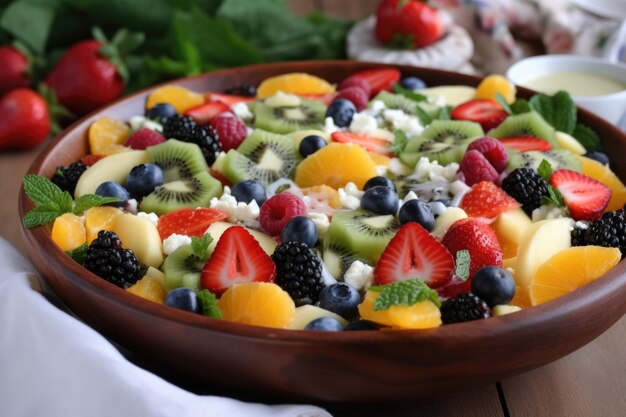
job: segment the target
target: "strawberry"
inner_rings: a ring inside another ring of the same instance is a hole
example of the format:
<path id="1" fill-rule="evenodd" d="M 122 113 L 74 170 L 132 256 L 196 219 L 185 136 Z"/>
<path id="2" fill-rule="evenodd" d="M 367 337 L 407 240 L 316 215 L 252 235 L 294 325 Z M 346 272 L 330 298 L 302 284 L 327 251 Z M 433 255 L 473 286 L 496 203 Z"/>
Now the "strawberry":
<path id="1" fill-rule="evenodd" d="M 357 144 L 367 150 L 383 155 L 392 155 L 393 153 L 390 147 L 391 143 L 384 139 L 366 135 L 341 131 L 337 131 L 332 134 L 331 137 L 333 141 L 343 143 L 352 143 Z"/>
<path id="2" fill-rule="evenodd" d="M 205 102 L 220 102 L 225 104 L 229 106 L 232 106 L 239 103 L 246 103 L 254 101 L 254 97 L 248 97 L 232 95 L 222 93 L 209 92 L 205 93 Z"/>
<path id="3" fill-rule="evenodd" d="M 455 276 L 450 282 L 443 286 L 436 288 L 436 290 L 441 298 L 452 298 L 457 296 L 463 293 L 471 291 L 471 280 L 463 280 Z"/>
<path id="4" fill-rule="evenodd" d="M 240 226 L 231 226 L 221 236 L 209 260 L 203 268 L 201 279 L 202 286 L 212 292 L 219 295 L 235 284 L 239 283 L 262 282 L 273 282 L 275 275 L 275 264 L 262 248 L 256 239 L 246 230 Z"/>
<path id="5" fill-rule="evenodd" d="M 28 59 L 25 54 L 13 47 L 8 45 L 0 46 L 0 61 L 3 65 L 0 65 L 0 96 L 1 96 L 14 89 L 21 87 L 28 87 L 30 84 L 30 79 L 28 74 L 29 68 L 29 64 Z"/>
<path id="6" fill-rule="evenodd" d="M 354 77 L 348 77 L 342 81 L 339 85 L 339 90 L 341 90 L 352 87 L 357 87 L 361 88 L 365 92 L 368 97 L 371 97 L 371 86 L 369 82 L 362 78 Z"/>
<path id="7" fill-rule="evenodd" d="M 514 137 L 510 137 L 498 139 L 502 144 L 508 148 L 516 150 L 520 152 L 535 151 L 548 151 L 552 150 L 552 144 L 545 140 L 537 137 L 531 136 L 518 136 Z"/>
<path id="8" fill-rule="evenodd" d="M 438 12 L 420 0 L 382 0 L 377 9 L 377 18 L 375 30 L 376 37 L 383 45 L 392 44 L 396 46 L 407 48 L 423 48 L 437 41 L 444 33 L 443 23 Z"/>
<path id="9" fill-rule="evenodd" d="M 484 218 L 489 220 L 493 219 L 503 212 L 516 208 L 520 206 L 518 202 L 499 187 L 492 182 L 482 181 L 474 185 L 471 191 L 464 195 L 461 201 L 460 208 L 464 210 L 469 217 Z"/>
<path id="10" fill-rule="evenodd" d="M 132 134 L 126 141 L 125 145 L 133 149 L 140 150 L 145 150 L 147 147 L 156 145 L 165 141 L 165 138 L 159 133 L 147 128 L 141 128 Z"/>
<path id="11" fill-rule="evenodd" d="M 383 90 L 390 91 L 392 90 L 393 85 L 399 82 L 401 74 L 400 71 L 394 68 L 383 68 L 379 69 L 374 69 L 361 71 L 354 74 L 344 80 L 341 84 L 342 86 L 356 82 L 353 81 L 349 81 L 355 78 L 365 81 L 369 86 L 371 91 L 370 96 L 374 96 Z"/>
<path id="12" fill-rule="evenodd" d="M 339 91 L 336 98 L 341 98 L 349 100 L 353 103 L 358 111 L 360 111 L 366 108 L 368 103 L 368 96 L 365 90 L 361 88 L 357 87 L 348 87 Z"/>
<path id="13" fill-rule="evenodd" d="M 405 280 L 418 278 L 422 280 L 431 288 L 435 288 L 445 285 L 451 280 L 454 267 L 454 261 L 447 249 L 425 229 L 417 223 L 411 222 L 402 226 L 388 244 L 374 270 L 374 280 L 376 284 L 381 285 Z"/>
<path id="14" fill-rule="evenodd" d="M 494 101 L 487 99 L 474 99 L 456 106 L 450 113 L 453 120 L 466 120 L 475 122 L 480 124 L 485 132 L 496 127 L 504 121 L 509 114 L 501 108 L 499 104 Z"/>
<path id="15" fill-rule="evenodd" d="M 199 237 L 203 236 L 206 230 L 212 223 L 226 219 L 228 217 L 226 213 L 216 209 L 204 208 L 190 209 L 192 208 L 183 208 L 168 213 L 160 217 L 158 222 L 157 229 L 162 240 L 175 233 L 180 234 Z"/>
<path id="16" fill-rule="evenodd" d="M 509 156 L 503 144 L 498 140 L 492 137 L 484 136 L 473 141 L 468 145 L 467 151 L 476 150 L 481 153 L 485 157 L 498 173 L 501 173 L 506 167 L 509 160 Z"/>
<path id="17" fill-rule="evenodd" d="M 228 112 L 221 113 L 212 119 L 211 124 L 217 132 L 220 144 L 223 151 L 227 151 L 231 149 L 236 149 L 247 136 L 248 132 L 246 127 L 242 120 L 232 113 Z"/>
<path id="18" fill-rule="evenodd" d="M 485 156 L 476 150 L 468 150 L 465 154 L 459 165 L 459 176 L 466 184 L 471 186 L 482 181 L 499 182 L 499 177 L 498 173 Z"/>
<path id="19" fill-rule="evenodd" d="M 89 154 L 82 157 L 81 156 L 80 162 L 85 165 L 87 166 L 91 166 L 93 165 L 101 159 L 105 157 L 107 155 L 99 155 Z"/>
<path id="20" fill-rule="evenodd" d="M 549 182 L 554 188 L 560 192 L 567 207 L 573 219 L 578 220 L 593 221 L 599 219 L 606 208 L 611 197 L 612 192 L 607 186 L 589 177 L 574 171 L 563 169 L 559 169 L 552 174 Z"/>
<path id="21" fill-rule="evenodd" d="M 456 259 L 458 251 L 467 250 L 470 256 L 469 281 L 480 268 L 487 266 L 502 266 L 503 253 L 494 230 L 486 224 L 475 218 L 468 218 L 459 220 L 452 224 L 442 239 L 442 243 L 452 255 Z"/>
<path id="22" fill-rule="evenodd" d="M 0 149 L 15 148 L 21 148 L 26 149 L 35 147 L 45 139 L 50 132 L 51 126 L 50 113 L 46 102 L 40 95 L 29 89 L 25 88 L 19 88 L 11 91 L 0 99 Z"/>
<path id="23" fill-rule="evenodd" d="M 230 112 L 230 106 L 220 101 L 213 101 L 190 109 L 185 111 L 184 115 L 190 117 L 199 125 L 206 125 L 210 123 L 213 118 L 222 113 L 226 112 Z"/>

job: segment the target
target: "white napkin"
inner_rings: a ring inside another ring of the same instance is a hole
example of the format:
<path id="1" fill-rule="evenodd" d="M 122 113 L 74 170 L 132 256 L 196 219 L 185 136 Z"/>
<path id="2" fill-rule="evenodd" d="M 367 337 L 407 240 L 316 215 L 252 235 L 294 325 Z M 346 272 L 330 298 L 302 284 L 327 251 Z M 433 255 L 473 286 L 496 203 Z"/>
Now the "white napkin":
<path id="1" fill-rule="evenodd" d="M 0 417 L 81 417 L 140 416 L 161 417 L 227 416 L 232 417 L 331 417 L 329 413 L 317 407 L 302 405 L 288 405 L 272 406 L 248 403 L 216 396 L 198 396 L 177 387 L 129 362 L 101 335 L 76 319 L 56 308 L 31 287 L 31 281 L 35 286 L 37 274 L 33 266 L 5 240 L 0 236 Z"/>

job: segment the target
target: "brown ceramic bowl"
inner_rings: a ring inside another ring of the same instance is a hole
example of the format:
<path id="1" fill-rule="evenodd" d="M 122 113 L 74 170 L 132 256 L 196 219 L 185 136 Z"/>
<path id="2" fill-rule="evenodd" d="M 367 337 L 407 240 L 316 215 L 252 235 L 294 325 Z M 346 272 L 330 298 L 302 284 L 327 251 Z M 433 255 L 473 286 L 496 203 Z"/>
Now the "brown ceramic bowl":
<path id="1" fill-rule="evenodd" d="M 507 316 L 419 331 L 313 332 L 268 329 L 216 320 L 155 304 L 125 292 L 83 269 L 56 247 L 45 228 L 24 230 L 29 255 L 50 286 L 77 316 L 114 341 L 142 356 L 181 372 L 189 378 L 212 386 L 252 393 L 266 399 L 336 403 L 428 402 L 452 396 L 549 363 L 579 348 L 600 335 L 626 313 L 626 263 L 622 262 L 602 278 L 583 288 L 551 302 Z M 255 84 L 272 75 L 297 71 L 309 72 L 336 83 L 356 71 L 383 65 L 340 61 L 259 65 L 215 72 L 173 82 L 197 91 L 218 90 L 244 83 Z M 132 115 L 143 114 L 144 100 L 150 89 L 126 98 L 77 122 L 47 147 L 30 168 L 30 172 L 50 177 L 58 165 L 71 163 L 88 152 L 86 134 L 89 125 L 100 116 L 107 115 L 126 120 Z M 620 177 L 626 180 L 626 135 L 598 117 L 581 110 L 580 119 L 599 133 Z M 475 77 L 430 69 L 399 66 L 404 76 L 413 75 L 421 78 L 429 85 L 460 84 L 475 86 L 480 80 Z M 22 192 L 19 203 L 20 214 L 24 215 L 32 206 Z M 521 96 L 527 97 L 531 92 L 521 89 Z"/>

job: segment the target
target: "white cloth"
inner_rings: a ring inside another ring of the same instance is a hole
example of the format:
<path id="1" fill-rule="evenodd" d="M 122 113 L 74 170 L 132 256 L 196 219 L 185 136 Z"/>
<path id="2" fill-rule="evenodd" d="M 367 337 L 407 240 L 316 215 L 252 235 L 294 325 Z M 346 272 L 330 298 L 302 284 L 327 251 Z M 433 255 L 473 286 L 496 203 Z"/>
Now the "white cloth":
<path id="1" fill-rule="evenodd" d="M 272 406 L 248 403 L 216 396 L 201 396 L 188 392 L 129 362 L 100 334 L 55 307 L 31 287 L 31 282 L 36 285 L 37 274 L 32 264 L 0 236 L 0 417 L 111 417 L 140 416 L 161 417 L 222 417 L 330 417 L 329 413 L 317 407 L 304 405 L 290 405 Z"/>

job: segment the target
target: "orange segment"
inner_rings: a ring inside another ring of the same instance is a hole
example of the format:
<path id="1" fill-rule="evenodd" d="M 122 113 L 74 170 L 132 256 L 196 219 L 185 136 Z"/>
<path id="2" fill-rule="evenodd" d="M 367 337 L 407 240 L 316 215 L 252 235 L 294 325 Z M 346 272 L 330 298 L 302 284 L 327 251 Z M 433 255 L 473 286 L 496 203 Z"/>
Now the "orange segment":
<path id="1" fill-rule="evenodd" d="M 408 329 L 423 329 L 437 327 L 441 325 L 441 317 L 439 308 L 429 300 L 422 301 L 410 306 L 397 306 L 395 305 L 383 310 L 374 311 L 374 303 L 381 292 L 368 291 L 363 302 L 358 307 L 361 318 L 375 322 L 380 324 L 397 328 Z"/>
<path id="2" fill-rule="evenodd" d="M 391 158 L 387 156 L 374 152 L 368 151 L 368 154 L 376 165 L 388 167 L 389 166 L 391 162 Z"/>
<path id="3" fill-rule="evenodd" d="M 70 213 L 65 213 L 55 219 L 52 229 L 51 238 L 64 251 L 69 251 L 77 248 L 86 242 L 86 235 L 83 218 Z"/>
<path id="4" fill-rule="evenodd" d="M 501 94 L 509 104 L 513 103 L 515 100 L 516 88 L 514 84 L 501 75 L 492 74 L 484 78 L 477 88 L 475 98 L 478 99 L 488 99 L 495 100 L 497 92 Z"/>
<path id="5" fill-rule="evenodd" d="M 354 182 L 360 190 L 367 180 L 377 175 L 376 165 L 365 150 L 357 144 L 331 143 L 304 159 L 297 167 L 295 177 L 296 184 L 301 187 L 309 187 L 325 184 L 336 189 L 344 186 L 349 182 Z"/>
<path id="6" fill-rule="evenodd" d="M 122 121 L 105 116 L 95 121 L 90 127 L 88 133 L 91 154 L 100 155 L 109 155 L 131 149 L 122 145 L 131 133 L 130 127 Z"/>
<path id="7" fill-rule="evenodd" d="M 224 320 L 259 326 L 278 328 L 286 328 L 295 316 L 295 305 L 288 293 L 283 291 L 277 284 L 261 282 L 234 284 L 221 297 L 218 302 L 218 306 L 222 312 Z"/>
<path id="8" fill-rule="evenodd" d="M 155 302 L 163 305 L 166 296 L 166 292 L 157 279 L 149 276 L 145 276 L 145 277 L 138 281 L 132 286 L 127 289 L 127 291 L 147 300 Z"/>
<path id="9" fill-rule="evenodd" d="M 303 95 L 308 94 L 321 95 L 335 92 L 335 87 L 325 80 L 309 74 L 303 73 L 289 73 L 268 78 L 263 81 L 257 89 L 257 98 L 262 99 L 273 95 L 279 91 L 283 91 L 284 93 L 299 94 Z"/>
<path id="10" fill-rule="evenodd" d="M 195 92 L 180 86 L 174 85 L 168 85 L 157 89 L 149 95 L 146 101 L 146 109 L 149 109 L 160 103 L 167 103 L 175 107 L 178 113 L 181 114 L 190 109 L 201 105 L 205 103 L 204 95 Z"/>
<path id="11" fill-rule="evenodd" d="M 586 175 L 602 183 L 611 189 L 611 198 L 605 211 L 614 211 L 624 207 L 626 203 L 626 187 L 623 183 L 610 168 L 595 160 L 582 156 L 576 156 L 582 163 L 582 167 L 581 172 Z"/>
<path id="12" fill-rule="evenodd" d="M 302 189 L 303 194 L 318 202 L 322 203 L 326 203 L 329 207 L 337 209 L 341 208 L 341 204 L 340 197 L 338 191 L 333 188 L 326 185 L 319 185 Z M 315 207 L 310 207 L 314 211 Z"/>
<path id="13" fill-rule="evenodd" d="M 87 243 L 89 244 L 96 238 L 99 231 L 104 230 L 111 230 L 112 225 L 116 217 L 123 213 L 118 208 L 107 206 L 102 206 L 100 207 L 94 207 L 85 211 L 85 226 Z"/>
<path id="14" fill-rule="evenodd" d="M 581 246 L 566 249 L 558 252 L 541 265 L 532 279 L 529 290 L 529 294 L 532 305 L 537 305 L 569 293 L 599 278 L 619 262 L 621 258 L 621 254 L 619 248 L 608 248 L 596 246 Z"/>

